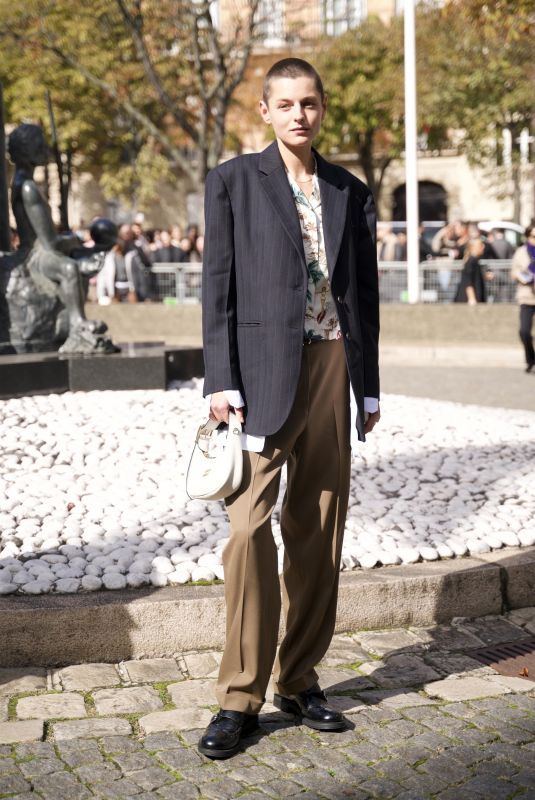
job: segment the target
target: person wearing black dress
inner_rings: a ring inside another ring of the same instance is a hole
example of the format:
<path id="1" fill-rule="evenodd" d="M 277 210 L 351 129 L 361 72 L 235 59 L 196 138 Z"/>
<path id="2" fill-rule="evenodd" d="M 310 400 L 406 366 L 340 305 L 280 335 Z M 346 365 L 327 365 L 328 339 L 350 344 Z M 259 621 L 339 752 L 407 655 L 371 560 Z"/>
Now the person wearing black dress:
<path id="1" fill-rule="evenodd" d="M 465 303 L 472 305 L 486 302 L 487 297 L 486 288 L 486 276 L 484 275 L 480 260 L 484 254 L 485 246 L 481 239 L 473 239 L 468 242 L 465 248 L 464 264 L 460 280 L 454 300 L 454 302 Z"/>

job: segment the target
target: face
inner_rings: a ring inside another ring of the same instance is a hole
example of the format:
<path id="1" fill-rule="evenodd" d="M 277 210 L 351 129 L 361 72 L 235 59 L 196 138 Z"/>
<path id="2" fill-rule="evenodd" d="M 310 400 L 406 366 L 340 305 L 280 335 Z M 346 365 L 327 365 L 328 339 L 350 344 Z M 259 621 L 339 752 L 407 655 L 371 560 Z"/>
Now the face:
<path id="1" fill-rule="evenodd" d="M 262 117 L 267 124 L 271 124 L 277 139 L 291 149 L 309 147 L 320 129 L 326 110 L 326 101 L 322 101 L 313 78 L 306 76 L 300 76 L 296 78 L 279 77 L 272 80 L 270 86 L 271 91 L 267 104 L 260 100 L 260 110 Z"/>
<path id="2" fill-rule="evenodd" d="M 169 232 L 166 230 L 162 230 L 160 233 L 160 239 L 163 246 L 167 246 L 170 244 L 171 238 Z"/>

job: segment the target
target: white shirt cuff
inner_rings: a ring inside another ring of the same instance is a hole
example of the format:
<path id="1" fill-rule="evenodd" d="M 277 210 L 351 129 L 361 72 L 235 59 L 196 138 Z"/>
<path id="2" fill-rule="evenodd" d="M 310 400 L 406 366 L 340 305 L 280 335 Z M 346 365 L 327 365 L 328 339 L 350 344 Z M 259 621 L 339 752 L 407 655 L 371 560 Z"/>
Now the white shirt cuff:
<path id="1" fill-rule="evenodd" d="M 242 408 L 245 404 L 242 396 L 239 390 L 224 390 L 225 396 L 230 406 L 234 408 Z"/>
<path id="2" fill-rule="evenodd" d="M 367 412 L 371 414 L 376 412 L 379 408 L 379 402 L 378 398 L 370 397 L 364 397 L 364 408 L 365 412 Z"/>

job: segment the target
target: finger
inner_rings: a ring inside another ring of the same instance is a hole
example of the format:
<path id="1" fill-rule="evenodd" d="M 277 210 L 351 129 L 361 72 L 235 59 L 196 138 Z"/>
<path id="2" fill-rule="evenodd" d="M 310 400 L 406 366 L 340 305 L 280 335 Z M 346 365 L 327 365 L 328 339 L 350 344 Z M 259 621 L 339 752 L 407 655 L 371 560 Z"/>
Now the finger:
<path id="1" fill-rule="evenodd" d="M 244 415 L 243 408 L 235 408 L 235 413 L 240 423 L 243 424 L 244 422 Z"/>

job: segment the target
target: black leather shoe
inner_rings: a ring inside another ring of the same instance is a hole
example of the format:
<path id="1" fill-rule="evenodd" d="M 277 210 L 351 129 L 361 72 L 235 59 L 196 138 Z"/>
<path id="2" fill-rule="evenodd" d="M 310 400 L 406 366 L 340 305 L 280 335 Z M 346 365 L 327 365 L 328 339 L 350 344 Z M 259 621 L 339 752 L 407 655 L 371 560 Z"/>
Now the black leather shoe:
<path id="1" fill-rule="evenodd" d="M 326 696 L 316 683 L 315 685 L 304 691 L 288 696 L 274 694 L 274 705 L 282 711 L 299 717 L 303 724 L 311 728 L 324 731 L 338 731 L 346 728 L 346 720 L 342 714 L 328 706 Z"/>
<path id="2" fill-rule="evenodd" d="M 239 751 L 241 738 L 250 734 L 258 728 L 258 716 L 234 711 L 221 709 L 212 719 L 203 737 L 199 740 L 198 747 L 199 752 L 212 759 L 222 759 L 231 757 Z"/>

